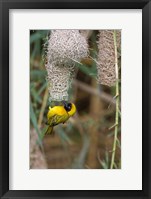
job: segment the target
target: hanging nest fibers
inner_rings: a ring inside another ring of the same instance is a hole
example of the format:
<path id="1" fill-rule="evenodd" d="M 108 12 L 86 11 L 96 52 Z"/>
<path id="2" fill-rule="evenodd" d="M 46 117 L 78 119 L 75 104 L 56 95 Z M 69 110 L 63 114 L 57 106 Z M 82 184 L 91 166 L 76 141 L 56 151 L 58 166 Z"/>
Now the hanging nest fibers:
<path id="1" fill-rule="evenodd" d="M 68 91 L 76 70 L 75 66 L 76 62 L 80 62 L 81 60 L 82 59 L 88 56 L 88 45 L 86 40 L 85 37 L 80 34 L 78 30 L 52 30 L 48 41 L 47 54 L 47 61 L 46 68 L 48 76 L 47 78 L 49 87 L 50 101 L 57 101 L 68 100 Z"/>
<path id="2" fill-rule="evenodd" d="M 97 77 L 98 83 L 105 85 L 110 86 L 110 87 L 114 85 L 116 81 L 115 66 L 115 53 L 114 38 L 113 36 L 114 30 L 100 30 L 99 33 L 98 50 L 99 48 L 98 56 L 98 60 L 97 69 L 98 75 Z M 118 30 L 116 32 L 117 47 L 119 48 L 121 44 L 121 32 L 122 31 Z"/>

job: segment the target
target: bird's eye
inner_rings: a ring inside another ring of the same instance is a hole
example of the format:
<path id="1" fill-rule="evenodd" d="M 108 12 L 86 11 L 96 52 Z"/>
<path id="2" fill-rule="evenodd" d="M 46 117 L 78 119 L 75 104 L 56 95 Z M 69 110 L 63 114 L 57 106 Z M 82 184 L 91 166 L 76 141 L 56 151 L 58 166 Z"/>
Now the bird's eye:
<path id="1" fill-rule="evenodd" d="M 71 106 L 68 106 L 69 109 L 71 109 Z"/>

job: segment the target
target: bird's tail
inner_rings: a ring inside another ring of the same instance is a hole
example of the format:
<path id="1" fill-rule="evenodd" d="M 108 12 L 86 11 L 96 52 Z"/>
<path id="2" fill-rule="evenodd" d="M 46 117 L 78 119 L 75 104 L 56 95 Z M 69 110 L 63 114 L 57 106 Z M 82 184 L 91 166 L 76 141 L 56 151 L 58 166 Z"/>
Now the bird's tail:
<path id="1" fill-rule="evenodd" d="M 51 135 L 52 134 L 53 136 L 53 127 L 52 126 L 48 126 L 44 134 L 45 135 Z"/>

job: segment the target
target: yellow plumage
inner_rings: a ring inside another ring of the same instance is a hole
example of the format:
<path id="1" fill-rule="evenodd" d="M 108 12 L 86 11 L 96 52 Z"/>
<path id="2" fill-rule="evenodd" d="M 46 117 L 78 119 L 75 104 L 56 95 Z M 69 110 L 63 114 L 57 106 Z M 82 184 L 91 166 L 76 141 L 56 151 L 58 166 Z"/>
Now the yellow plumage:
<path id="1" fill-rule="evenodd" d="M 53 108 L 49 107 L 49 110 L 47 114 L 47 123 L 46 123 L 48 126 L 47 131 L 46 129 L 45 135 L 47 134 L 51 134 L 53 130 L 53 127 L 61 123 L 65 123 L 69 118 L 75 114 L 76 110 L 76 108 L 74 104 L 73 103 L 69 103 L 64 106 L 54 106 Z"/>

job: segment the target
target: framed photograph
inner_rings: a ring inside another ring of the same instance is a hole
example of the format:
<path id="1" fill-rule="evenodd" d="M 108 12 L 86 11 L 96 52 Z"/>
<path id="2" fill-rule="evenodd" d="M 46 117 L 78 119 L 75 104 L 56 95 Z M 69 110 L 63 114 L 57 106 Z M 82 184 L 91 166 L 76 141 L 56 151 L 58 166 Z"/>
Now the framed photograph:
<path id="1" fill-rule="evenodd" d="M 63 197 L 78 198 L 135 198 L 151 198 L 149 186 L 151 181 L 149 164 L 150 160 L 150 127 L 149 122 L 150 114 L 150 86 L 149 79 L 151 75 L 149 70 L 150 62 L 149 54 L 151 37 L 150 23 L 151 19 L 151 2 L 138 0 L 104 1 L 70 1 L 36 0 L 13 0 L 9 1 L 1 1 L 1 29 L 0 33 L 1 45 L 0 59 L 1 63 L 0 71 L 1 79 L 1 112 L 0 125 L 1 159 L 0 163 L 1 187 L 0 198 L 59 198 Z"/>

